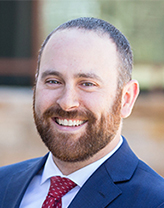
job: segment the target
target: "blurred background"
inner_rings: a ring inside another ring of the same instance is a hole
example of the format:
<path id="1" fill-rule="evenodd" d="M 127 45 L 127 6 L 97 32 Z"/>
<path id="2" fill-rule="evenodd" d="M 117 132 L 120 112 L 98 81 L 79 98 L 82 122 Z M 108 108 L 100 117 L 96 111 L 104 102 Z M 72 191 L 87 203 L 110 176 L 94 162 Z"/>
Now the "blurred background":
<path id="1" fill-rule="evenodd" d="M 132 47 L 134 55 L 134 68 L 133 77 L 140 82 L 141 92 L 132 114 L 129 118 L 124 120 L 123 131 L 123 135 L 127 138 L 130 145 L 139 158 L 141 158 L 161 175 L 164 176 L 164 73 L 164 1 L 153 0 L 147 0 L 143 1 L 137 0 L 62 0 L 43 0 L 27 1 L 23 0 L 21 1 L 0 1 L 0 101 L 0 166 L 24 160 L 30 158 L 44 155 L 48 151 L 37 134 L 33 121 L 32 108 L 32 88 L 37 60 L 38 51 L 42 42 L 49 33 L 56 27 L 62 23 L 71 19 L 83 16 L 91 16 L 103 19 L 115 25 L 128 39 Z"/>

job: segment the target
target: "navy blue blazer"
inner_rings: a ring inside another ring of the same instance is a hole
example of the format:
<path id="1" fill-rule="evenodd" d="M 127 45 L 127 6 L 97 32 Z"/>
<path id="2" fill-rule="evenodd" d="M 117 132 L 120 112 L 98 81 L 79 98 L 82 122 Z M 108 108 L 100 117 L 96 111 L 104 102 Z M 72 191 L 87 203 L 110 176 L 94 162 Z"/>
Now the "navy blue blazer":
<path id="1" fill-rule="evenodd" d="M 125 139 L 124 139 L 123 143 L 119 149 L 95 171 L 83 186 L 70 204 L 69 208 L 138 208 L 164 208 L 164 179 L 156 173 L 144 163 L 137 158 L 128 145 Z M 0 208 L 18 208 L 25 192 L 31 180 L 39 170 L 43 168 L 48 155 L 42 158 L 38 158 L 0 168 Z"/>

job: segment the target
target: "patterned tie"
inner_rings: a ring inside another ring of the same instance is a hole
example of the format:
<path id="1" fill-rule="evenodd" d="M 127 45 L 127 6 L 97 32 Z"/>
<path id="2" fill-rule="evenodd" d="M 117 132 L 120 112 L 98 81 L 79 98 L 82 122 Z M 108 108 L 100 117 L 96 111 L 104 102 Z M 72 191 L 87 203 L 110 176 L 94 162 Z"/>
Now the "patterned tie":
<path id="1" fill-rule="evenodd" d="M 54 176 L 56 177 L 51 177 L 51 182 L 48 194 L 42 206 L 42 208 L 61 208 L 62 206 L 61 200 L 62 196 L 63 196 L 69 191 L 77 185 L 74 182 L 67 178 L 62 178 L 59 176 Z"/>

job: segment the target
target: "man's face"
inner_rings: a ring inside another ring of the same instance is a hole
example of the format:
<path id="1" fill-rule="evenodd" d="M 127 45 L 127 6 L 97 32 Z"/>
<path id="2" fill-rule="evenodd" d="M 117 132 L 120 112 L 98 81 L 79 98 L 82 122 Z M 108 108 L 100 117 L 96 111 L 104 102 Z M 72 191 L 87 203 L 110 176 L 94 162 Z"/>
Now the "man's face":
<path id="1" fill-rule="evenodd" d="M 87 159 L 95 154 L 105 147 L 115 136 L 120 125 L 121 93 L 121 89 L 118 93 L 117 87 L 118 79 L 118 72 L 117 67 L 118 63 L 115 44 L 106 36 L 100 36 L 93 32 L 74 29 L 68 30 L 69 29 L 55 32 L 43 50 L 37 82 L 34 91 L 34 116 L 36 125 L 43 141 L 55 157 L 64 161 L 71 162 L 82 161 Z"/>

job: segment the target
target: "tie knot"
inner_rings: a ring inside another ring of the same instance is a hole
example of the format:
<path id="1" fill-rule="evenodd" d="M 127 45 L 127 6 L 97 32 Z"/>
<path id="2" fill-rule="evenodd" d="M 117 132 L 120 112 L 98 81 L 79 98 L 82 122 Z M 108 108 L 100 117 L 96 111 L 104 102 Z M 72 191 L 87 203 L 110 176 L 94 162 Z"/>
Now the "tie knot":
<path id="1" fill-rule="evenodd" d="M 59 176 L 54 176 L 56 177 L 51 177 L 51 183 L 50 187 L 49 192 L 48 194 L 53 197 L 57 199 L 57 200 L 63 196 L 69 191 L 75 187 L 77 185 L 74 182 L 67 178 L 63 178 Z"/>

